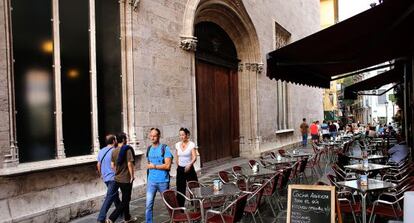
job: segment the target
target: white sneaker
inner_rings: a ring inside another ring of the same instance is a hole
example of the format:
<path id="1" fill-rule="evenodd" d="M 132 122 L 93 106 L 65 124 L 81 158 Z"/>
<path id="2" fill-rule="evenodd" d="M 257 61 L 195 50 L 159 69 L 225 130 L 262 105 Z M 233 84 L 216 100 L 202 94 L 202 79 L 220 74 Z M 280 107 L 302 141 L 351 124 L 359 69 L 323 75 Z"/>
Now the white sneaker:
<path id="1" fill-rule="evenodd" d="M 139 219 L 136 217 L 131 217 L 131 219 L 127 221 L 125 219 L 124 223 L 128 223 L 135 222 Z"/>

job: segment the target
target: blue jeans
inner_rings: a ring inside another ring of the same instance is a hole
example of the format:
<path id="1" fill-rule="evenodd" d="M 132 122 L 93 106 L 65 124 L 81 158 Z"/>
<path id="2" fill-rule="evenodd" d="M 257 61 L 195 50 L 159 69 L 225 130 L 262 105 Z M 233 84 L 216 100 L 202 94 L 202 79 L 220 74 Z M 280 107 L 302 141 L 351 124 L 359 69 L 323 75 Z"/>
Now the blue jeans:
<path id="1" fill-rule="evenodd" d="M 304 134 L 302 134 L 302 144 L 305 148 L 307 146 L 308 134 L 306 133 Z"/>
<path id="2" fill-rule="evenodd" d="M 107 181 L 105 183 L 107 187 L 107 191 L 106 196 L 99 213 L 97 221 L 102 221 L 102 222 L 106 220 L 106 215 L 112 203 L 115 203 L 116 208 L 120 203 L 121 202 L 119 198 L 118 188 L 115 181 Z"/>
<path id="3" fill-rule="evenodd" d="M 148 182 L 147 184 L 146 203 L 146 213 L 145 211 L 146 217 L 146 223 L 152 223 L 153 217 L 153 211 L 154 199 L 157 192 L 158 191 L 161 193 L 168 189 L 169 189 L 169 182 L 162 183 Z"/>

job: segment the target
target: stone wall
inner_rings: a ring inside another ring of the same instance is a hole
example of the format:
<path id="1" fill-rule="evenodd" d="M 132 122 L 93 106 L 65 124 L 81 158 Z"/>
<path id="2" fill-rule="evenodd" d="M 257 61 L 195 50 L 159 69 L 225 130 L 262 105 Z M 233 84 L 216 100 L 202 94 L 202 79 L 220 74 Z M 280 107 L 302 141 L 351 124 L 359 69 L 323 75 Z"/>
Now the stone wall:
<path id="1" fill-rule="evenodd" d="M 191 54 L 179 48 L 179 36 L 181 29 L 182 17 L 185 7 L 185 1 L 169 1 L 155 0 L 153 1 L 141 1 L 138 9 L 134 16 L 133 32 L 134 56 L 135 64 L 134 68 L 135 80 L 135 94 L 137 125 L 137 137 L 143 146 L 149 144 L 147 138 L 150 127 L 158 127 L 162 133 L 162 141 L 172 146 L 178 139 L 178 131 L 180 127 L 187 127 L 193 133 L 193 105 L 192 96 L 193 92 L 191 78 Z"/>
<path id="2" fill-rule="evenodd" d="M 99 177 L 96 170 L 96 161 L 91 163 L 76 166 L 40 171 L 5 177 L 0 177 L 0 219 L 4 222 L 35 222 L 66 222 L 74 218 L 98 211 L 100 209 L 106 190 L 106 186 Z M 143 195 L 144 193 L 144 187 L 146 179 L 146 171 L 141 168 L 146 162 L 146 159 L 140 159 L 144 156 L 137 156 L 136 181 L 134 181 L 134 186 L 133 199 Z"/>
<path id="3" fill-rule="evenodd" d="M 296 130 L 293 132 L 282 133 L 276 135 L 277 113 L 277 103 L 276 80 L 270 80 L 264 71 L 258 78 L 258 119 L 259 137 L 261 140 L 260 150 L 263 151 L 286 146 L 301 140 L 301 136 L 298 129 L 303 117 L 308 118 L 308 122 L 315 119 L 322 120 L 323 118 L 322 90 L 318 88 L 308 87 L 288 83 L 288 112 L 289 128 Z M 263 54 L 263 61 L 266 61 L 265 54 L 274 50 L 274 45 L 275 31 L 274 27 L 276 22 L 292 34 L 291 39 L 291 43 L 319 30 L 320 29 L 319 16 L 319 1 L 304 1 L 296 0 L 287 2 L 285 1 L 273 1 L 257 0 L 255 1 L 243 1 L 257 31 L 260 42 L 261 51 Z"/>

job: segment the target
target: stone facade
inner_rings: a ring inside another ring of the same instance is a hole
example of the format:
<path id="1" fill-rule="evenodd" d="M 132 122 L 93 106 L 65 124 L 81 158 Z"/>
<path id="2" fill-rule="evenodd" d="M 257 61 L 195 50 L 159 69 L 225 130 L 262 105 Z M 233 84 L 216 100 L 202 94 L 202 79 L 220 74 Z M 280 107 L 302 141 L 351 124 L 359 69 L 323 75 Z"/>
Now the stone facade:
<path id="1" fill-rule="evenodd" d="M 274 49 L 274 27 L 275 21 L 291 33 L 292 42 L 319 30 L 319 1 L 313 0 L 309 1 L 295 0 L 291 1 L 237 0 L 212 1 L 208 0 L 142 0 L 137 2 L 135 10 L 128 2 L 121 1 L 121 22 L 123 47 L 122 52 L 123 71 L 126 76 L 125 83 L 124 100 L 128 116 L 124 117 L 125 131 L 129 133 L 133 142 L 138 141 L 136 148 L 138 152 L 137 179 L 134 183 L 134 197 L 142 195 L 146 181 L 144 166 L 146 162 L 143 152 L 148 144 L 147 135 L 150 127 L 159 127 L 162 133 L 162 141 L 172 146 L 178 140 L 177 131 L 182 126 L 188 127 L 192 133 L 193 140 L 197 142 L 197 121 L 195 87 L 195 67 L 194 50 L 197 42 L 193 35 L 194 23 L 205 21 L 215 22 L 225 30 L 234 42 L 240 62 L 239 73 L 240 155 L 252 158 L 264 152 L 282 147 L 290 147 L 300 141 L 300 134 L 297 129 L 304 116 L 310 120 L 323 118 L 322 101 L 322 90 L 303 86 L 288 84 L 288 113 L 289 127 L 295 130 L 276 134 L 276 82 L 266 77 L 266 54 Z M 0 220 L 7 222 L 15 221 L 30 222 L 66 222 L 73 218 L 96 210 L 100 207 L 105 190 L 104 185 L 96 174 L 94 156 L 85 157 L 78 165 L 66 165 L 69 158 L 29 164 L 19 164 L 14 161 L 14 167 L 3 161 L 10 160 L 11 147 L 13 139 L 13 126 L 11 100 L 11 61 L 8 56 L 10 51 L 6 18 L 8 10 L 5 5 L 9 0 L 1 0 L 0 5 L 0 172 Z"/>

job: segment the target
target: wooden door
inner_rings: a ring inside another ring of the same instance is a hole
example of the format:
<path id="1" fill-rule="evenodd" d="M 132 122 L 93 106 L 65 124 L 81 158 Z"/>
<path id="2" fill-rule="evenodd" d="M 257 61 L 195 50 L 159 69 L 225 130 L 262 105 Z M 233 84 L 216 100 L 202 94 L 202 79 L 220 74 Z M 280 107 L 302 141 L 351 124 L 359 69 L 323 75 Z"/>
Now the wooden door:
<path id="1" fill-rule="evenodd" d="M 235 157 L 239 155 L 239 120 L 237 76 L 237 71 L 221 66 L 197 60 L 196 67 L 197 108 L 198 142 L 199 150 L 201 157 L 203 163 L 220 159 L 225 158 Z"/>

